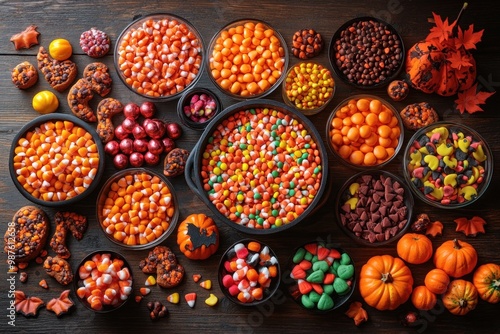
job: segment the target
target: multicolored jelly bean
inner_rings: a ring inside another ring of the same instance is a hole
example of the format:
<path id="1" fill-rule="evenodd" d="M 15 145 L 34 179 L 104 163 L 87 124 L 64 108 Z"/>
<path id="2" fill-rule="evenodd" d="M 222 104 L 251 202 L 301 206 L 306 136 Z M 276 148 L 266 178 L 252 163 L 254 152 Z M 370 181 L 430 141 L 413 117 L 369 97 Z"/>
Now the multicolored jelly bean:
<path id="1" fill-rule="evenodd" d="M 486 161 L 492 157 L 488 157 L 482 141 L 454 126 L 439 126 L 423 134 L 412 142 L 409 151 L 408 162 L 407 166 L 412 184 L 429 200 L 444 205 L 452 205 L 464 203 L 476 199 L 479 193 L 479 187 L 483 184 L 486 173 Z"/>
<path id="2" fill-rule="evenodd" d="M 301 122 L 289 114 L 266 108 L 240 110 L 225 119 L 216 127 L 209 139 L 202 155 L 201 174 L 202 184 L 210 200 L 218 210 L 232 221 L 250 228 L 261 229 L 276 228 L 291 222 L 301 215 L 313 201 L 320 187 L 323 172 L 320 152 L 315 141 Z"/>

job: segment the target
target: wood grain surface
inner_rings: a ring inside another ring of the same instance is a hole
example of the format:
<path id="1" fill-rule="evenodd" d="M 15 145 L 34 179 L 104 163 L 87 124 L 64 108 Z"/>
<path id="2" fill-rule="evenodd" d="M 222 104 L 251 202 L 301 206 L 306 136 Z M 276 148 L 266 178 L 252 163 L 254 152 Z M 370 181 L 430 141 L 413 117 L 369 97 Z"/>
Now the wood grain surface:
<path id="1" fill-rule="evenodd" d="M 334 32 L 345 22 L 357 16 L 375 16 L 393 24 L 402 36 L 407 49 L 427 35 L 431 25 L 426 21 L 434 12 L 454 20 L 463 2 L 457 1 L 378 0 L 374 1 L 349 0 L 327 1 L 180 1 L 71 1 L 67 0 L 31 1 L 0 1 L 0 232 L 4 234 L 13 215 L 20 207 L 31 203 L 17 191 L 9 175 L 8 156 L 13 138 L 23 125 L 38 116 L 31 106 L 32 96 L 42 90 L 52 90 L 42 77 L 34 87 L 25 91 L 17 90 L 10 81 L 10 74 L 15 65 L 25 60 L 35 63 L 38 46 L 16 51 L 9 38 L 32 24 L 38 25 L 40 46 L 47 47 L 54 38 L 67 38 L 73 46 L 72 60 L 77 63 L 80 77 L 85 66 L 94 60 L 83 53 L 78 43 L 80 34 L 94 26 L 108 33 L 113 44 L 120 33 L 135 16 L 158 12 L 172 13 L 189 20 L 200 32 L 206 45 L 219 29 L 233 20 L 244 18 L 260 19 L 269 23 L 283 35 L 290 47 L 292 34 L 301 28 L 313 28 L 322 34 L 326 43 L 325 50 L 315 59 L 329 67 L 327 49 Z M 80 304 L 73 290 L 70 295 L 77 305 L 71 314 L 58 318 L 43 308 L 37 318 L 27 319 L 21 315 L 16 315 L 14 328 L 8 324 L 9 288 L 5 252 L 0 263 L 0 333 L 135 333 L 139 332 L 206 333 L 324 333 L 328 332 L 389 333 L 500 333 L 499 306 L 480 301 L 476 309 L 465 316 L 453 316 L 439 304 L 431 311 L 421 313 L 421 320 L 416 327 L 402 327 L 400 320 L 402 315 L 413 308 L 409 301 L 394 311 L 379 311 L 366 305 L 356 289 L 351 301 L 362 301 L 369 314 L 369 321 L 358 328 L 344 313 L 348 304 L 331 313 L 317 314 L 304 311 L 286 295 L 285 289 L 281 288 L 272 300 L 256 308 L 240 307 L 225 299 L 217 283 L 217 267 L 222 254 L 229 245 L 249 235 L 241 233 L 218 221 L 221 234 L 220 249 L 206 261 L 190 261 L 179 252 L 174 233 L 163 243 L 172 248 L 186 269 L 186 280 L 178 287 L 168 291 L 155 285 L 141 303 L 131 301 L 116 313 L 94 314 Z M 472 244 L 478 251 L 480 264 L 491 262 L 500 263 L 500 213 L 498 195 L 500 191 L 500 112 L 500 94 L 493 95 L 483 107 L 484 111 L 473 115 L 461 114 L 455 110 L 455 96 L 447 98 L 412 90 L 406 101 L 393 103 L 398 110 L 411 103 L 427 101 L 437 110 L 442 120 L 458 122 L 472 127 L 482 135 L 493 151 L 494 169 L 492 182 L 484 197 L 469 207 L 456 210 L 436 209 L 416 199 L 413 213 L 426 213 L 433 219 L 444 223 L 443 235 L 432 239 L 435 248 L 448 239 L 459 238 Z M 334 203 L 340 187 L 355 172 L 343 165 L 330 154 L 328 175 L 332 191 L 326 195 L 323 207 L 296 226 L 283 232 L 257 238 L 272 246 L 283 266 L 296 246 L 312 240 L 331 240 L 347 250 L 355 262 L 358 276 L 362 265 L 372 256 L 378 254 L 396 255 L 395 243 L 377 248 L 369 248 L 354 243 L 340 230 L 335 220 Z M 482 41 L 474 52 L 479 82 L 485 91 L 495 92 L 500 86 L 500 49 L 498 12 L 492 6 L 472 0 L 459 23 L 465 28 L 474 23 L 475 30 L 485 29 Z M 95 249 L 113 250 L 122 253 L 132 265 L 135 279 L 133 292 L 138 293 L 147 277 L 138 268 L 139 262 L 149 251 L 129 251 L 116 246 L 106 239 L 96 220 L 95 207 L 97 190 L 85 200 L 64 209 L 87 215 L 90 227 L 80 242 L 70 238 L 68 245 L 72 254 L 70 262 L 74 269 L 84 256 Z M 25 270 L 29 275 L 28 283 L 21 283 L 16 275 L 15 288 L 47 301 L 59 295 L 64 288 L 46 274 L 41 266 L 33 263 Z M 182 176 L 171 180 L 181 205 L 180 219 L 192 213 L 214 214 L 193 194 Z M 334 99 L 325 112 L 310 117 L 326 145 L 327 141 L 325 127 L 330 111 L 342 100 L 354 94 L 364 93 L 345 84 L 336 78 L 337 88 Z M 111 52 L 101 60 L 110 67 L 114 82 L 110 96 L 124 102 L 142 103 L 142 99 L 124 86 L 116 74 Z M 455 231 L 454 218 L 477 216 L 487 220 L 486 233 L 473 238 Z M 150 321 L 146 302 L 159 299 L 168 307 L 169 315 L 157 322 Z M 165 297 L 172 292 L 199 294 L 196 305 L 192 310 L 183 300 L 177 305 L 168 304 Z M 160 118 L 169 121 L 179 121 L 176 112 L 176 101 L 157 103 Z M 177 142 L 178 146 L 191 151 L 202 134 L 184 127 L 184 134 Z M 410 265 L 417 286 L 423 284 L 424 276 L 434 266 L 431 261 L 421 265 Z M 194 274 L 200 274 L 214 283 L 211 291 L 202 290 L 190 277 Z M 384 169 L 402 176 L 402 152 Z M 66 102 L 67 91 L 57 94 L 61 104 L 57 112 L 71 114 Z M 115 172 L 110 158 L 106 157 L 106 168 L 102 184 Z M 215 90 L 205 71 L 197 86 Z M 221 299 L 215 307 L 204 305 L 210 291 Z M 237 102 L 216 91 L 226 108 Z M 383 87 L 368 92 L 383 98 L 388 98 Z M 282 102 L 280 91 L 275 90 L 268 98 Z M 41 279 L 46 279 L 50 288 L 46 291 L 37 285 Z M 413 133 L 405 131 L 405 145 Z M 55 209 L 44 208 L 51 218 Z M 291 56 L 290 65 L 299 61 Z M 160 166 L 153 169 L 161 172 Z"/>

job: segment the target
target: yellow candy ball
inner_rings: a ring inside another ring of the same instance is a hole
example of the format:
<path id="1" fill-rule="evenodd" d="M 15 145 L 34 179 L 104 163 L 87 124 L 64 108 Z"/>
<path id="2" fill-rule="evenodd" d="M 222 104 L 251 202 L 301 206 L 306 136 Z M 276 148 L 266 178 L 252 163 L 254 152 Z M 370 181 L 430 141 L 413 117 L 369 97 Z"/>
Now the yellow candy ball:
<path id="1" fill-rule="evenodd" d="M 65 39 L 60 38 L 52 41 L 49 46 L 49 53 L 51 57 L 59 61 L 63 61 L 68 59 L 71 57 L 72 53 L 72 47 L 69 41 Z"/>
<path id="2" fill-rule="evenodd" d="M 58 108 L 59 104 L 58 98 L 55 94 L 50 91 L 41 91 L 34 96 L 32 101 L 32 105 L 35 111 L 41 114 L 48 114 L 54 112 Z"/>

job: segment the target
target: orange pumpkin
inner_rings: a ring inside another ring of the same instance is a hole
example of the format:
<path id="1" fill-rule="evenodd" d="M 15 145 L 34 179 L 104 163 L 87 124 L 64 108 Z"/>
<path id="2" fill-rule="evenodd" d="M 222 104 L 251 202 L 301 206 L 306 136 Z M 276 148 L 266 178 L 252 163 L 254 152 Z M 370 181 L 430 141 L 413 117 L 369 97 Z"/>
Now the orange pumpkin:
<path id="1" fill-rule="evenodd" d="M 432 256 L 433 252 L 433 248 L 431 240 L 423 234 L 415 233 L 407 233 L 401 237 L 397 243 L 397 252 L 398 256 L 408 263 L 415 264 L 421 264 L 427 262 Z"/>
<path id="2" fill-rule="evenodd" d="M 443 270 L 451 277 L 459 278 L 472 272 L 477 263 L 478 257 L 475 248 L 467 242 L 454 239 L 445 242 L 435 250 L 434 261 L 435 267 Z"/>
<path id="3" fill-rule="evenodd" d="M 217 251 L 219 244 L 219 232 L 217 226 L 212 219 L 204 214 L 191 214 L 182 222 L 180 224 L 178 228 L 177 241 L 181 251 L 187 258 L 195 260 L 205 260 Z"/>
<path id="4" fill-rule="evenodd" d="M 411 300 L 414 306 L 419 310 L 429 310 L 433 308 L 437 302 L 437 298 L 435 294 L 429 290 L 426 286 L 422 285 L 414 288 L 411 296 Z"/>
<path id="5" fill-rule="evenodd" d="M 448 289 L 442 297 L 443 304 L 452 314 L 459 315 L 464 315 L 473 310 L 477 306 L 478 300 L 478 292 L 476 288 L 473 283 L 462 279 L 457 279 L 450 282 Z"/>
<path id="6" fill-rule="evenodd" d="M 488 263 L 480 266 L 474 272 L 472 281 L 475 287 L 477 288 L 480 298 L 490 303 L 494 304 L 500 302 L 500 265 L 493 263 Z"/>
<path id="7" fill-rule="evenodd" d="M 436 294 L 443 294 L 447 289 L 450 282 L 450 278 L 449 278 L 448 274 L 441 269 L 436 268 L 429 271 L 426 275 L 424 281 L 425 286 L 432 292 Z"/>
<path id="8" fill-rule="evenodd" d="M 367 304 L 379 310 L 394 310 L 409 299 L 412 292 L 413 278 L 411 271 L 401 259 L 388 255 L 377 255 L 369 259 L 363 266 L 360 273 L 359 284 L 360 293 Z"/>

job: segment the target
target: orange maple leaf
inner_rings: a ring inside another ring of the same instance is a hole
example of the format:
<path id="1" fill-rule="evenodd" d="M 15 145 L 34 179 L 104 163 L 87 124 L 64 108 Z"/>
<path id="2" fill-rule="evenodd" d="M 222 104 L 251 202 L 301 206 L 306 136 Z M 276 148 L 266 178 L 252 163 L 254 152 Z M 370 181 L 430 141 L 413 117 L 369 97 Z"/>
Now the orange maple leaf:
<path id="1" fill-rule="evenodd" d="M 466 54 L 462 54 L 459 50 L 455 52 L 449 52 L 446 59 L 451 62 L 450 63 L 451 67 L 459 70 L 463 67 L 468 67 L 473 65 L 470 61 L 470 56 Z"/>
<path id="2" fill-rule="evenodd" d="M 442 235 L 443 225 L 440 221 L 430 222 L 426 229 L 426 235 L 431 235 L 429 236 L 435 237 L 439 235 Z"/>
<path id="3" fill-rule="evenodd" d="M 426 40 L 428 40 L 436 38 L 438 39 L 440 43 L 448 39 L 452 34 L 453 29 L 457 22 L 457 21 L 452 22 L 454 23 L 449 24 L 448 22 L 448 18 L 447 18 L 443 21 L 440 15 L 436 14 L 433 11 L 432 15 L 433 13 L 434 22 L 436 26 L 431 28 L 430 31 L 429 35 L 427 36 Z"/>
<path id="4" fill-rule="evenodd" d="M 367 312 L 363 308 L 361 303 L 356 301 L 351 303 L 349 308 L 345 313 L 348 317 L 353 319 L 356 326 L 358 326 L 363 322 L 367 321 L 368 320 L 368 316 Z"/>
<path id="5" fill-rule="evenodd" d="M 468 89 L 464 91 L 458 92 L 458 99 L 454 101 L 457 104 L 457 108 L 462 114 L 467 111 L 470 115 L 476 112 L 483 111 L 483 109 L 478 105 L 485 104 L 486 99 L 496 92 L 487 93 L 489 92 L 477 92 L 477 83 Z"/>
<path id="6" fill-rule="evenodd" d="M 478 233 L 485 233 L 484 226 L 482 226 L 486 224 L 486 221 L 480 217 L 476 216 L 475 216 L 470 219 L 470 220 L 464 217 L 455 219 L 454 221 L 457 225 L 456 230 L 458 232 L 462 232 L 467 236 L 475 237 Z"/>
<path id="7" fill-rule="evenodd" d="M 474 28 L 472 23 L 467 30 L 463 31 L 459 25 L 458 28 L 458 36 L 457 36 L 455 44 L 457 48 L 459 48 L 463 46 L 466 50 L 472 49 L 476 49 L 476 45 L 475 44 L 481 41 L 482 35 L 484 31 L 484 29 L 477 32 L 472 31 Z"/>

